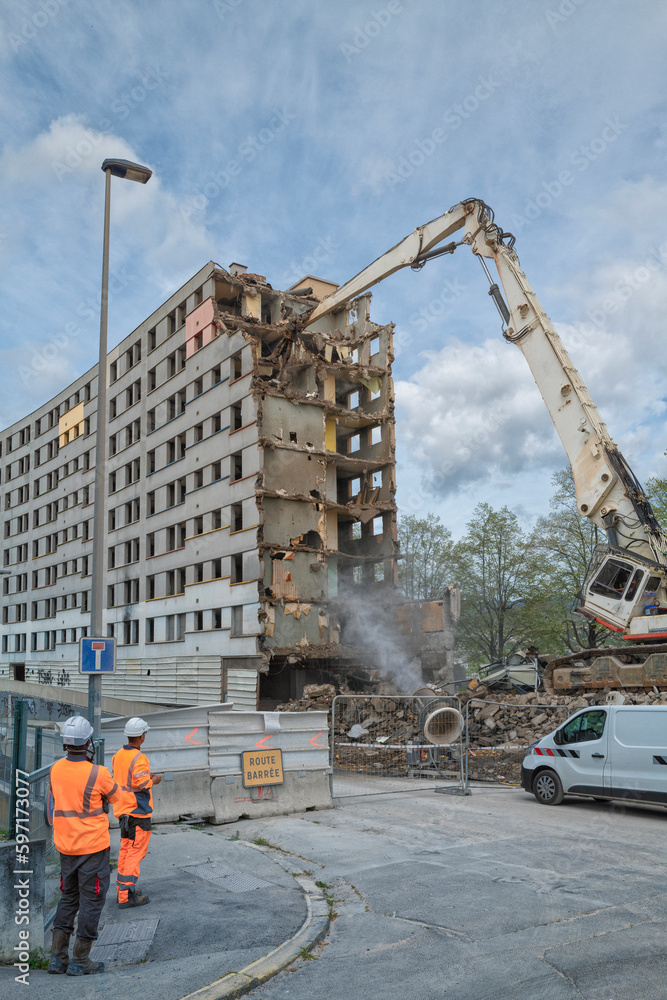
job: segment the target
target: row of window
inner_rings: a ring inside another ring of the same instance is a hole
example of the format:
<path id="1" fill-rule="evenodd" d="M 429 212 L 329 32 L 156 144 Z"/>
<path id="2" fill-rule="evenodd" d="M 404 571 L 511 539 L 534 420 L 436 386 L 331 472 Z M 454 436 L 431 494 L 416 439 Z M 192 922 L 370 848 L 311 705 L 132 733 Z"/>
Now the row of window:
<path id="1" fill-rule="evenodd" d="M 187 617 L 184 613 L 145 619 L 145 643 L 172 642 L 185 641 Z M 76 644 L 80 638 L 88 635 L 89 627 L 85 627 L 34 632 L 30 634 L 30 651 L 48 651 L 55 650 L 57 644 Z M 118 645 L 135 645 L 139 644 L 140 620 L 134 619 L 116 623 L 109 623 L 107 627 L 107 636 L 116 638 Z M 197 632 L 218 630 L 222 629 L 223 608 L 215 608 L 205 611 L 197 611 L 192 614 L 191 631 Z M 26 652 L 27 633 L 18 633 L 13 635 L 3 634 L 2 639 L 2 653 Z M 244 607 L 240 605 L 231 607 L 231 622 L 230 633 L 231 637 L 241 637 L 245 634 L 244 627 Z"/>
<path id="2" fill-rule="evenodd" d="M 92 393 L 92 382 L 89 382 L 66 399 L 46 413 L 36 419 L 34 429 L 35 438 L 57 426 L 61 417 L 80 403 L 90 401 Z M 5 450 L 7 454 L 30 443 L 31 439 L 31 426 L 26 426 L 5 438 Z M 2 455 L 2 446 L 0 442 L 0 458 Z"/>
<path id="3" fill-rule="evenodd" d="M 88 541 L 91 536 L 91 521 L 85 520 L 69 526 L 51 534 L 46 535 L 32 541 L 32 558 L 35 559 L 55 552 L 59 546 L 78 539 L 83 542 Z M 3 550 L 3 566 L 7 567 L 13 565 L 28 562 L 29 547 L 28 542 Z"/>
<path id="4" fill-rule="evenodd" d="M 34 652 L 55 650 L 57 644 L 77 643 L 79 638 L 88 636 L 89 630 L 88 625 L 80 628 L 32 632 L 30 636 L 30 651 Z M 3 653 L 26 652 L 27 633 L 19 633 L 12 635 L 3 634 L 1 648 Z M 52 679 L 48 676 L 40 677 L 40 683 L 50 683 Z M 38 671 L 39 674 L 50 674 L 50 671 Z"/>
<path id="5" fill-rule="evenodd" d="M 45 474 L 35 479 L 32 484 L 32 494 L 35 498 L 56 488 L 59 482 L 79 471 L 87 471 L 91 468 L 92 454 L 90 450 L 65 463 L 60 467 Z M 28 501 L 30 497 L 30 488 L 27 484 L 5 493 L 5 511 Z M 37 460 L 39 452 L 35 452 L 37 466 L 41 463 Z M 69 505 L 82 501 L 74 500 Z M 6 475 L 6 480 L 10 479 L 10 475 Z"/>

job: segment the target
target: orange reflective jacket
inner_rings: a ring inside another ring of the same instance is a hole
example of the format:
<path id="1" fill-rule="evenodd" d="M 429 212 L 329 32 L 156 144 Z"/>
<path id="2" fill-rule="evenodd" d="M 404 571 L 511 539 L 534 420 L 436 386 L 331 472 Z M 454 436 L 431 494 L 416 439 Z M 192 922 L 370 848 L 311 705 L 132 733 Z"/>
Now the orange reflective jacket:
<path id="1" fill-rule="evenodd" d="M 107 768 L 90 762 L 84 757 L 76 760 L 64 758 L 55 762 L 50 770 L 50 786 L 54 801 L 53 825 L 55 846 L 59 852 L 68 855 L 84 855 L 104 850 L 110 846 L 109 823 L 103 808 L 103 796 L 114 802 L 120 795 L 120 791 Z"/>
<path id="2" fill-rule="evenodd" d="M 152 787 L 152 782 L 148 760 L 145 754 L 136 747 L 129 744 L 123 747 L 114 755 L 112 763 L 113 776 L 121 791 L 121 797 L 114 801 L 114 813 L 116 817 L 123 815 L 132 815 L 141 817 L 150 816 L 153 810 Z"/>

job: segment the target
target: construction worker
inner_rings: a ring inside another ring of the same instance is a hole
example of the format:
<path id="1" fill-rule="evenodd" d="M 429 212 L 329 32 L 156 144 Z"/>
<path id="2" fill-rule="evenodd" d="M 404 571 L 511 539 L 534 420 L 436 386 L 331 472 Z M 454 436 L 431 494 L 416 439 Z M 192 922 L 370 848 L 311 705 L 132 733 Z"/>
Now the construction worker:
<path id="1" fill-rule="evenodd" d="M 92 742 L 93 728 L 85 717 L 75 716 L 66 720 L 62 730 L 63 746 L 67 756 L 53 764 L 50 773 L 50 792 L 53 798 L 53 823 L 54 841 L 61 858 L 61 896 L 55 915 L 48 973 L 74 976 L 104 972 L 104 963 L 91 961 L 89 956 L 93 943 L 97 938 L 98 925 L 110 882 L 110 840 L 108 819 L 105 811 L 106 799 L 114 803 L 122 794 L 106 767 L 91 763 L 95 751 Z M 69 958 L 69 941 L 77 917 L 77 931 L 71 962 Z"/>
<path id="2" fill-rule="evenodd" d="M 141 893 L 137 885 L 140 872 L 140 864 L 147 852 L 151 833 L 151 817 L 153 809 L 152 786 L 161 783 L 162 776 L 151 773 L 147 757 L 140 750 L 150 726 L 142 719 L 135 716 L 129 720 L 123 730 L 128 742 L 113 756 L 113 775 L 122 792 L 122 798 L 114 802 L 114 813 L 119 820 L 121 837 L 116 884 L 117 888 L 118 904 L 121 909 L 144 905 L 149 902 L 149 897 Z"/>

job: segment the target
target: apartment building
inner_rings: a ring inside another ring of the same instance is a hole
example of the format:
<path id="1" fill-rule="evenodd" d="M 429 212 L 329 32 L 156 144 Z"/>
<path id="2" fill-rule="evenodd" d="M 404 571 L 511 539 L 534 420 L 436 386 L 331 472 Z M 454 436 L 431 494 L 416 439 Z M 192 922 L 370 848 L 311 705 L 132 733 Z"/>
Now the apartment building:
<path id="1" fill-rule="evenodd" d="M 337 286 L 312 276 L 281 292 L 239 264 L 225 269 L 211 261 L 108 354 L 107 377 L 104 630 L 117 639 L 117 673 L 104 681 L 106 693 L 167 704 L 206 703 L 227 697 L 244 706 L 298 695 L 305 681 L 326 679 L 328 673 L 386 666 L 388 658 L 414 656 L 415 635 L 409 651 L 391 636 L 385 612 L 381 641 L 374 634 L 375 608 L 403 600 L 396 594 L 396 530 L 392 327 L 371 322 L 369 293 L 305 332 L 301 318 Z M 3 523 L 0 677 L 82 690 L 87 682 L 78 672 L 78 642 L 89 632 L 97 392 L 97 365 L 44 405 L 0 433 L 0 489 Z M 430 649 L 443 609 L 426 613 Z M 388 616 L 407 623 L 415 615 Z"/>

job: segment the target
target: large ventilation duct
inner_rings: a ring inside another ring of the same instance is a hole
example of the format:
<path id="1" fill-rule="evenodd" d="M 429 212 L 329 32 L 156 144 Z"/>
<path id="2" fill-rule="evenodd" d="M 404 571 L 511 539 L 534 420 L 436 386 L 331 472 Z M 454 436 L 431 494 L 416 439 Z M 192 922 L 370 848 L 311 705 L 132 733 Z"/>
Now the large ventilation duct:
<path id="1" fill-rule="evenodd" d="M 427 714 L 423 724 L 423 735 L 428 742 L 434 745 L 448 745 L 458 741 L 463 728 L 463 718 L 461 714 L 456 708 L 449 706 L 441 706 L 434 709 Z"/>

